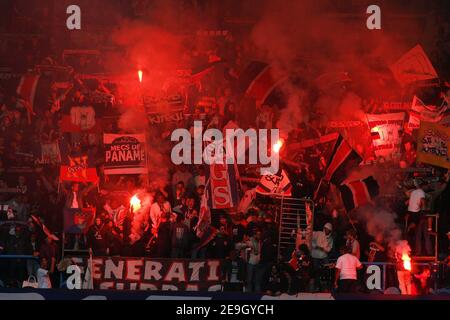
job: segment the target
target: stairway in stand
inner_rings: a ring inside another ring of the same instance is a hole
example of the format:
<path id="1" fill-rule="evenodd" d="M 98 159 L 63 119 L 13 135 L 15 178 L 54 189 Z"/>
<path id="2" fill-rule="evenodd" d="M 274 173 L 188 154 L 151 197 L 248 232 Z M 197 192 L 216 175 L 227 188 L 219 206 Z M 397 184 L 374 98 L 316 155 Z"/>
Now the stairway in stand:
<path id="1" fill-rule="evenodd" d="M 280 259 L 282 251 L 287 248 L 291 248 L 295 247 L 297 230 L 301 229 L 306 232 L 308 225 L 307 213 L 306 209 L 308 204 L 310 206 L 312 213 L 312 217 L 314 214 L 314 204 L 312 200 L 304 198 L 296 198 L 277 196 L 275 198 L 277 205 L 277 213 L 276 220 L 279 224 L 278 245 L 278 256 Z M 309 223 L 310 224 L 314 223 L 312 218 Z"/>

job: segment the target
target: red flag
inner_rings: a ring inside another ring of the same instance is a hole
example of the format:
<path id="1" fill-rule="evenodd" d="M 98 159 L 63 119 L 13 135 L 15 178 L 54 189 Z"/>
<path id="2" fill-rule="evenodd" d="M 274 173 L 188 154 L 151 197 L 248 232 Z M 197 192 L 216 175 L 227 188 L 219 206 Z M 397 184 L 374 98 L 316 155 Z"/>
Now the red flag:
<path id="1" fill-rule="evenodd" d="M 358 165 L 362 162 L 362 157 L 358 154 L 342 136 L 340 136 L 334 148 L 323 179 L 328 182 L 331 182 L 336 185 L 340 185 L 346 178 L 348 173 L 347 171 L 353 167 Z"/>
<path id="2" fill-rule="evenodd" d="M 359 207 L 371 202 L 372 198 L 379 194 L 379 186 L 376 180 L 371 176 L 363 180 L 361 180 L 350 182 L 345 184 L 340 187 L 341 196 L 347 211 L 348 212 L 355 208 Z"/>
<path id="3" fill-rule="evenodd" d="M 36 224 L 41 227 L 43 231 L 46 235 L 46 236 L 51 238 L 56 241 L 59 241 L 59 238 L 50 231 L 41 220 L 40 217 L 34 216 L 35 215 L 31 215 L 31 217 Z"/>
<path id="4" fill-rule="evenodd" d="M 28 73 L 24 75 L 23 75 L 20 81 L 16 91 L 18 95 L 30 104 L 31 111 L 32 110 L 33 110 L 35 94 L 36 94 L 36 90 L 40 75 L 32 74 L 33 73 Z"/>

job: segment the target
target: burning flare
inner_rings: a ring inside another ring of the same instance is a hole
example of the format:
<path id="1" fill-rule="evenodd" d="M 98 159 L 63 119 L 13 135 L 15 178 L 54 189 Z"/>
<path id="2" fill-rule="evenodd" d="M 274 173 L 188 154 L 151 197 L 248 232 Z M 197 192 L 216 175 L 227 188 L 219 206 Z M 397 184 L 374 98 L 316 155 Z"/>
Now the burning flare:
<path id="1" fill-rule="evenodd" d="M 141 207 L 141 201 L 137 196 L 137 194 L 135 194 L 130 200 L 130 205 L 133 211 L 133 212 L 138 211 Z"/>
<path id="2" fill-rule="evenodd" d="M 411 259 L 409 255 L 407 254 L 409 253 L 404 252 L 402 255 L 403 266 L 405 270 L 411 271 Z"/>
<path id="3" fill-rule="evenodd" d="M 280 139 L 273 145 L 272 150 L 276 153 L 278 153 L 282 147 L 284 143 L 283 139 Z"/>
<path id="4" fill-rule="evenodd" d="M 142 83 L 143 75 L 143 71 L 142 70 L 138 70 L 138 74 L 139 82 Z"/>

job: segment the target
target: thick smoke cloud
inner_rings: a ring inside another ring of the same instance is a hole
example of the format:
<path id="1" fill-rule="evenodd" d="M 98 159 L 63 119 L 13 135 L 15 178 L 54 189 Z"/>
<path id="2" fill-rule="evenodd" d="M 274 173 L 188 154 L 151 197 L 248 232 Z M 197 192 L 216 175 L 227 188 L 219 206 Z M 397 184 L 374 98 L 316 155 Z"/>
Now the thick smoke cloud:
<path id="1" fill-rule="evenodd" d="M 261 18 L 252 31 L 252 39 L 256 49 L 263 54 L 261 59 L 270 63 L 275 67 L 276 77 L 297 72 L 302 79 L 302 88 L 291 80 L 281 88 L 288 97 L 287 104 L 281 112 L 277 127 L 284 131 L 289 131 L 297 127 L 300 122 L 308 122 L 313 116 L 324 124 L 330 120 L 366 120 L 360 95 L 371 95 L 375 97 L 386 97 L 395 96 L 395 86 L 388 86 L 390 74 L 387 66 L 412 44 L 394 41 L 394 36 L 388 32 L 370 32 L 365 25 L 365 7 L 361 5 L 361 14 L 353 23 L 329 12 L 330 1 L 294 1 L 282 2 L 269 0 L 264 2 Z M 395 213 L 380 206 L 369 206 L 356 210 L 355 217 L 366 226 L 367 232 L 376 239 L 386 241 L 392 249 L 401 238 L 401 231 L 395 223 Z M 365 178 L 372 174 L 381 183 L 380 190 L 391 190 L 393 185 L 385 185 L 380 173 L 372 167 L 365 170 L 361 170 L 351 173 L 353 180 Z M 305 91 L 314 87 L 317 95 L 312 99 Z M 346 81 L 337 81 L 347 77 Z M 388 10 L 385 5 L 381 10 Z"/>
<path id="2" fill-rule="evenodd" d="M 156 189 L 164 186 L 169 180 L 169 169 L 167 156 L 168 140 L 162 138 L 161 134 L 152 129 L 147 121 L 147 113 L 143 105 L 144 96 L 160 97 L 166 94 L 166 85 L 175 74 L 174 69 L 187 67 L 184 54 L 186 49 L 183 38 L 170 30 L 176 28 L 180 21 L 176 19 L 176 7 L 172 6 L 168 2 L 160 1 L 154 1 L 150 16 L 144 21 L 135 20 L 133 21 L 123 20 L 112 35 L 112 42 L 125 49 L 125 57 L 119 61 L 112 60 L 105 62 L 108 68 L 115 71 L 119 70 L 126 75 L 126 80 L 121 84 L 119 89 L 123 94 L 121 113 L 118 123 L 119 129 L 124 132 L 135 133 L 150 132 L 148 139 L 148 148 L 149 152 L 148 163 L 150 181 L 149 185 Z M 137 70 L 143 70 L 143 82 L 138 84 L 137 77 Z M 142 180 L 148 180 L 143 175 Z"/>
<path id="3" fill-rule="evenodd" d="M 388 247 L 393 250 L 401 239 L 402 233 L 395 221 L 396 217 L 397 217 L 395 213 L 380 206 L 364 206 L 356 209 L 353 215 L 357 220 L 364 224 L 365 224 L 367 233 L 380 243 L 386 243 Z"/>
<path id="4" fill-rule="evenodd" d="M 291 99 L 281 115 L 282 120 L 276 124 L 281 127 L 285 125 L 285 119 L 291 118 L 291 122 L 308 121 L 308 114 L 319 113 L 323 121 L 344 119 L 363 120 L 364 116 L 361 105 L 361 100 L 355 92 L 362 91 L 372 93 L 377 96 L 391 95 L 390 89 L 386 86 L 385 79 L 389 70 L 385 67 L 410 45 L 395 42 L 388 32 L 381 33 L 371 32 L 365 26 L 365 7 L 361 6 L 361 15 L 353 24 L 347 19 L 340 19 L 338 15 L 330 14 L 328 1 L 289 1 L 282 4 L 278 1 L 264 1 L 261 17 L 252 31 L 252 39 L 256 49 L 261 53 L 261 59 L 267 61 L 273 65 L 277 74 L 291 74 L 297 71 L 311 87 L 316 78 L 326 73 L 340 74 L 347 71 L 356 84 L 364 81 L 364 88 L 359 88 L 349 82 L 344 84 L 352 90 L 343 89 L 343 84 L 330 80 L 324 85 L 319 86 L 320 94 L 316 102 L 303 99 Z M 297 85 L 290 83 L 282 89 L 289 95 Z"/>

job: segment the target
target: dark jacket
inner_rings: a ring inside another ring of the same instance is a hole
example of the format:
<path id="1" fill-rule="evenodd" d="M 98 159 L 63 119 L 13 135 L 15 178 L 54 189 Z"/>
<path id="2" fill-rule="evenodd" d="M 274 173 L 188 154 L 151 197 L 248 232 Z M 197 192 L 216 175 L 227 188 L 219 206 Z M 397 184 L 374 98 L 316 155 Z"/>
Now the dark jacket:
<path id="1" fill-rule="evenodd" d="M 185 249 L 187 249 L 189 245 L 190 241 L 190 230 L 188 226 L 183 222 L 178 222 L 172 225 L 171 235 L 172 237 L 171 242 L 172 248 Z"/>
<path id="2" fill-rule="evenodd" d="M 225 259 L 222 265 L 222 269 L 223 279 L 227 281 L 229 281 L 231 277 L 233 265 L 232 266 L 233 261 L 228 258 L 226 259 Z M 245 281 L 246 275 L 246 264 L 242 258 L 239 257 L 235 260 L 234 261 L 238 263 L 237 264 L 238 270 L 237 277 L 239 281 Z"/>
<path id="3" fill-rule="evenodd" d="M 107 248 L 109 248 L 109 241 L 107 231 L 104 225 L 100 226 L 92 225 L 89 229 L 87 233 L 87 237 L 88 245 L 93 250 L 93 254 L 99 256 L 106 255 Z"/>
<path id="4" fill-rule="evenodd" d="M 80 209 L 85 207 L 85 205 L 84 201 L 86 196 L 89 192 L 95 188 L 95 184 L 90 186 L 82 189 L 80 188 L 78 192 L 76 193 L 78 205 Z M 65 208 L 71 208 L 73 202 L 74 196 L 74 194 L 72 190 L 63 188 L 63 190 L 66 196 L 65 199 Z"/>

